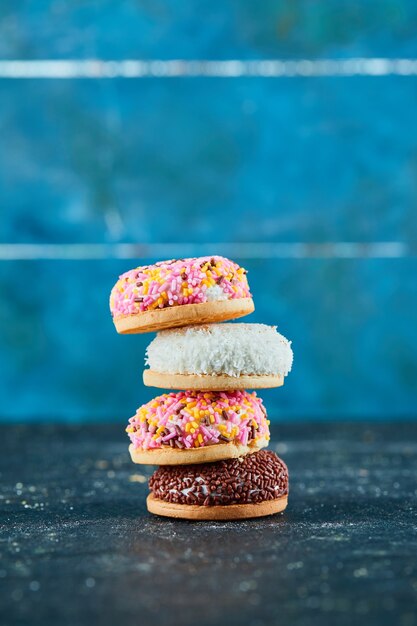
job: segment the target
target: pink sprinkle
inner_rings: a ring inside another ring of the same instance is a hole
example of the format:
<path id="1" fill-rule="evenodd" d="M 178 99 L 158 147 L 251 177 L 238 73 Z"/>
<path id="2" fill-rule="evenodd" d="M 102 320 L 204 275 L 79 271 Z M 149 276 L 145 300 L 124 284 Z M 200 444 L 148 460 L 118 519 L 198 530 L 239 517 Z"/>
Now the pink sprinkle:
<path id="1" fill-rule="evenodd" d="M 169 434 L 161 438 L 161 441 L 165 442 L 170 440 L 177 436 L 177 433 L 174 431 Z"/>
<path id="2" fill-rule="evenodd" d="M 261 400 L 256 394 L 243 391 L 233 391 L 221 394 L 221 400 L 216 392 L 180 391 L 176 393 L 163 394 L 139 408 L 135 416 L 130 418 L 127 430 L 134 447 L 143 449 L 158 448 L 171 441 L 174 446 L 192 448 L 196 439 L 200 447 L 225 442 L 222 437 L 246 444 L 253 440 L 269 438 L 269 428 Z M 240 413 L 248 415 L 243 421 L 231 407 L 238 406 Z M 162 433 L 168 431 L 163 437 L 155 432 Z M 227 419 L 224 418 L 224 411 L 227 415 Z"/>
<path id="3" fill-rule="evenodd" d="M 138 267 L 125 273 L 121 276 L 112 290 L 110 298 L 110 308 L 114 317 L 135 314 L 152 309 L 185 304 L 207 302 L 207 285 L 220 287 L 226 297 L 230 299 L 251 297 L 245 273 L 241 271 L 238 265 L 231 260 L 218 256 L 170 261 L 163 261 L 151 266 Z M 183 283 L 187 284 L 187 289 L 192 289 L 192 294 L 183 295 Z M 163 301 L 162 306 L 158 301 L 161 297 Z"/>

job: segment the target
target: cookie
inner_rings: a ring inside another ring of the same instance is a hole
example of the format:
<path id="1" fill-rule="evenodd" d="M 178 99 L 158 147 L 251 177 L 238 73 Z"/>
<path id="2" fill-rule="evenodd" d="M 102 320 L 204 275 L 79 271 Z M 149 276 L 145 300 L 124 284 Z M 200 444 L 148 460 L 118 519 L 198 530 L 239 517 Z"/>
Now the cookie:
<path id="1" fill-rule="evenodd" d="M 122 334 L 150 332 L 168 328 L 228 320 L 244 316 L 252 312 L 254 308 L 246 276 L 246 270 L 230 260 L 219 256 L 164 261 L 131 270 L 121 275 L 110 294 L 110 308 L 116 330 Z"/>
<path id="2" fill-rule="evenodd" d="M 144 370 L 143 377 L 145 385 L 170 389 L 224 390 L 239 389 L 255 389 L 282 386 L 285 378 L 291 369 L 293 358 L 291 343 L 272 326 L 261 324 L 235 323 L 213 324 L 161 331 L 148 347 L 146 361 L 150 369 Z"/>
<path id="3" fill-rule="evenodd" d="M 223 521 L 254 518 L 267 516 L 282 512 L 286 509 L 288 502 L 287 496 L 255 504 L 239 504 L 224 506 L 221 505 L 209 507 L 194 505 L 187 505 L 175 504 L 156 499 L 151 493 L 147 498 L 147 508 L 149 512 L 160 516 L 167 517 L 190 520 Z"/>
<path id="4" fill-rule="evenodd" d="M 227 392 L 214 392 L 184 391 L 162 395 L 141 406 L 130 420 L 126 429 L 131 441 L 129 449 L 133 461 L 137 463 L 156 465 L 170 465 L 204 463 L 237 457 L 254 452 L 268 445 L 269 437 L 269 422 L 261 399 L 254 393 L 236 390 Z"/>
<path id="5" fill-rule="evenodd" d="M 230 520 L 264 516 L 280 512 L 286 508 L 288 499 L 288 470 L 284 462 L 273 452 L 263 450 L 244 457 L 206 464 L 158 468 L 150 478 L 149 485 L 151 492 L 147 500 L 148 511 L 159 515 L 194 520 Z"/>

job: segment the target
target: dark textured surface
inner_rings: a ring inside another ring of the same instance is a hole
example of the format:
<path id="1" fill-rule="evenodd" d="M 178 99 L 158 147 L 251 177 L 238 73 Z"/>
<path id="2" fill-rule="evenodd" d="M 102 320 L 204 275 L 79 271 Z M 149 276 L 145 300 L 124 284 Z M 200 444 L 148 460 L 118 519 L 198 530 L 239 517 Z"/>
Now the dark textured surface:
<path id="1" fill-rule="evenodd" d="M 127 441 L 121 426 L 47 427 L 3 427 L 0 432 L 1 450 L 2 557 L 0 562 L 2 626 L 23 625 L 132 625 L 156 623 L 166 625 L 252 625 L 275 624 L 297 626 L 386 625 L 412 626 L 417 623 L 417 544 L 416 519 L 417 423 L 390 425 L 317 425 L 281 426 L 274 429 L 275 449 L 286 460 L 290 471 L 290 503 L 286 514 L 262 520 L 233 523 L 189 523 L 152 517 L 145 512 L 146 478 L 152 470 L 129 463 Z"/>

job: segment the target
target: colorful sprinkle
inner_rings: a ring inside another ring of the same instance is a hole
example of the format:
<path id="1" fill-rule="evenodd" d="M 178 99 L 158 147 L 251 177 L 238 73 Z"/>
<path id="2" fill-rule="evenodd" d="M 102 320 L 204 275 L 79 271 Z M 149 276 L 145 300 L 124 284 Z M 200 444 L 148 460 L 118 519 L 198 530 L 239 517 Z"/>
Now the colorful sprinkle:
<path id="1" fill-rule="evenodd" d="M 126 430 L 135 448 L 146 449 L 159 448 L 165 446 L 188 448 L 201 447 L 231 441 L 245 445 L 261 440 L 269 440 L 269 429 L 262 401 L 255 392 L 249 393 L 245 391 L 215 392 L 182 391 L 177 393 L 164 394 L 141 406 L 130 420 Z"/>
<path id="2" fill-rule="evenodd" d="M 112 290 L 110 297 L 110 308 L 113 316 L 118 317 L 166 307 L 200 303 L 210 301 L 251 297 L 246 276 L 246 270 L 230 260 L 219 256 L 163 261 L 153 265 L 139 267 L 122 274 Z"/>

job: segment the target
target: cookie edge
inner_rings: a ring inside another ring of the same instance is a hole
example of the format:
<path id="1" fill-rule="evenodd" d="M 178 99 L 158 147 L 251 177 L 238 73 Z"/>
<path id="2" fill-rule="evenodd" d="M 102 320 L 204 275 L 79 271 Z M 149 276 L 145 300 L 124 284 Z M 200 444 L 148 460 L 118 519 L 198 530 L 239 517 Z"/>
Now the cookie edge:
<path id="1" fill-rule="evenodd" d="M 137 464 L 152 465 L 183 465 L 209 463 L 224 460 L 237 458 L 254 453 L 268 446 L 268 439 L 259 439 L 254 445 L 244 445 L 234 442 L 210 445 L 197 448 L 184 449 L 172 448 L 168 446 L 144 450 L 135 448 L 132 443 L 129 446 L 129 451 L 132 461 Z"/>
<path id="2" fill-rule="evenodd" d="M 164 373 L 149 369 L 145 369 L 143 373 L 143 381 L 145 386 L 168 389 L 183 390 L 220 391 L 252 389 L 263 389 L 284 386 L 284 378 L 282 374 L 270 375 L 250 375 L 232 376 L 224 374 L 213 375 L 207 374 L 182 374 Z"/>
<path id="3" fill-rule="evenodd" d="M 146 502 L 148 511 L 153 514 L 161 516 L 188 520 L 215 521 L 222 521 L 262 517 L 279 513 L 286 509 L 288 502 L 288 495 L 282 496 L 273 500 L 267 500 L 263 502 L 250 504 L 237 504 L 208 506 L 188 505 L 166 502 L 154 497 L 153 493 L 149 493 Z"/>
<path id="4" fill-rule="evenodd" d="M 220 322 L 245 316 L 253 312 L 255 308 L 253 298 L 237 298 L 233 299 L 174 306 L 137 313 L 130 315 L 114 317 L 113 322 L 119 334 L 131 334 L 153 332 L 165 329 L 190 325 Z"/>

